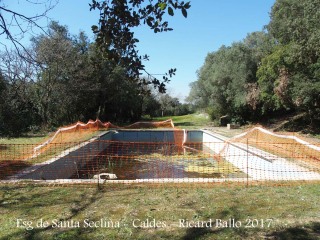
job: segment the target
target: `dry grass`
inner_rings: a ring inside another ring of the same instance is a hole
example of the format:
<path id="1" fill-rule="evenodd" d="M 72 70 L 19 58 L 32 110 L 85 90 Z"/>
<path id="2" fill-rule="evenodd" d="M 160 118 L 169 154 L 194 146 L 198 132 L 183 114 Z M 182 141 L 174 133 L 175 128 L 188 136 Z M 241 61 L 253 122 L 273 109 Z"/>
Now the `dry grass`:
<path id="1" fill-rule="evenodd" d="M 129 186 L 107 187 L 102 189 L 78 187 L 35 187 L 31 185 L 16 187 L 0 186 L 0 239 L 227 239 L 315 239 L 319 238 L 320 222 L 320 213 L 318 202 L 320 195 L 320 189 L 318 184 L 284 187 L 252 187 L 246 188 L 242 186 L 217 186 L 213 188 L 197 188 L 175 187 L 163 187 L 151 188 L 146 186 L 133 188 Z M 111 228 L 91 227 L 85 228 L 84 224 L 85 218 L 94 221 L 108 221 L 119 222 L 120 228 Z M 234 219 L 241 222 L 242 226 L 238 228 L 234 227 L 218 228 L 215 223 L 217 219 L 225 220 Z M 198 222 L 208 223 L 211 219 L 214 223 L 212 227 L 179 227 L 180 218 L 194 225 Z M 69 223 L 79 221 L 81 227 L 54 227 L 53 221 L 56 219 Z M 17 219 L 32 221 L 34 229 L 30 230 L 17 226 Z M 151 223 L 154 219 L 166 225 L 158 227 L 133 226 L 147 221 Z M 49 222 L 49 227 L 36 227 L 35 224 L 42 219 Z M 258 226 L 250 227 L 250 220 L 259 219 Z M 270 225 L 266 226 L 267 220 Z"/>

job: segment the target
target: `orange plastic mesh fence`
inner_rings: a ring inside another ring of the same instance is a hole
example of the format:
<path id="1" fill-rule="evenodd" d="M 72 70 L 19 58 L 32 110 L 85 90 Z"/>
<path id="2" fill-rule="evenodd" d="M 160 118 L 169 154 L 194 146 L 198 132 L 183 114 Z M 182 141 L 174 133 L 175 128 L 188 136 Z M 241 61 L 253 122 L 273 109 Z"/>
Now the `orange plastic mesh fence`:
<path id="1" fill-rule="evenodd" d="M 174 141 L 177 146 L 181 147 L 185 144 L 187 140 L 187 135 L 185 134 L 187 134 L 185 129 L 177 129 L 177 127 L 174 131 Z"/>
<path id="2" fill-rule="evenodd" d="M 319 164 L 320 160 L 320 150 L 319 143 L 312 143 L 303 139 L 304 138 L 296 134 L 277 134 L 269 131 L 261 127 L 255 127 L 245 132 L 230 139 L 229 139 L 224 147 L 219 154 L 223 155 L 225 151 L 227 151 L 231 144 L 239 146 L 248 145 L 248 148 L 259 149 L 274 155 L 295 161 L 304 166 L 311 166 L 319 170 L 320 168 Z M 258 151 L 255 153 L 259 155 Z"/>
<path id="3" fill-rule="evenodd" d="M 51 183 L 98 184 L 117 184 L 158 183 L 162 184 L 175 183 L 184 183 L 196 186 L 201 183 L 210 186 L 223 183 L 232 184 L 289 184 L 297 182 L 303 182 L 320 181 L 320 163 L 318 153 L 307 149 L 320 146 L 312 144 L 303 144 L 293 141 L 288 143 L 279 141 L 275 142 L 271 140 L 260 142 L 256 140 L 253 142 L 254 137 L 244 140 L 239 137 L 237 141 L 222 142 L 185 143 L 181 145 L 174 142 L 128 142 L 95 140 L 89 143 L 77 142 L 68 142 L 68 149 L 64 143 L 49 143 L 48 151 L 28 159 L 22 159 L 24 152 L 28 152 L 36 145 L 0 145 L 0 178 L 8 182 L 15 182 L 30 179 Z M 274 149 L 280 149 L 281 157 L 275 153 Z M 259 134 L 252 131 L 252 136 Z M 179 139 L 182 132 L 178 131 Z M 251 146 L 252 142 L 255 147 Z"/>
<path id="4" fill-rule="evenodd" d="M 116 129 L 134 129 L 149 128 L 147 129 L 154 128 L 174 128 L 174 125 L 171 119 L 163 121 L 153 122 L 137 122 L 128 126 L 120 127 L 109 122 L 101 122 L 98 118 L 96 121 L 90 120 L 86 124 L 82 122 L 77 122 L 77 123 L 59 128 L 50 138 L 43 143 L 39 145 L 34 148 L 33 153 L 30 153 L 25 157 L 38 155 L 46 151 L 55 143 L 64 143 L 66 148 L 70 147 L 68 143 L 73 142 L 84 141 L 89 139 L 96 135 L 97 135 L 97 131 L 101 130 Z"/>

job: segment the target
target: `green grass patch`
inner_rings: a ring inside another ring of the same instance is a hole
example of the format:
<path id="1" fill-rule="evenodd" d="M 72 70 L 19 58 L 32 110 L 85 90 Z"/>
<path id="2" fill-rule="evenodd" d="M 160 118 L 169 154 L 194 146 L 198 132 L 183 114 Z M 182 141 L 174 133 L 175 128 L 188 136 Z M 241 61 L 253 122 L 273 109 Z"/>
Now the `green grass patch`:
<path id="1" fill-rule="evenodd" d="M 0 186 L 0 239 L 318 239 L 320 228 L 320 212 L 318 203 L 320 196 L 320 189 L 319 184 L 307 184 L 302 186 L 278 187 L 256 186 L 249 187 L 231 186 L 217 186 L 213 188 L 190 188 L 181 187 L 179 188 L 167 187 L 150 188 L 145 186 L 132 188 L 127 186 L 100 189 L 79 187 L 42 187 L 30 185 L 20 186 Z M 240 227 L 216 227 L 216 220 L 229 222 L 229 218 L 242 223 Z M 212 227 L 194 227 L 198 223 L 208 223 L 213 222 Z M 41 221 L 49 223 L 47 227 L 40 226 Z M 190 226 L 180 225 L 181 221 L 188 222 Z M 89 227 L 85 222 L 93 221 L 93 226 Z M 159 223 L 157 228 L 152 226 L 154 221 Z M 101 221 L 109 226 L 101 228 Z M 79 228 L 74 224 L 79 222 Z M 29 222 L 31 227 L 26 229 Z"/>
<path id="2" fill-rule="evenodd" d="M 154 118 L 151 120 L 156 121 L 161 121 L 169 119 L 173 119 L 171 120 L 173 121 L 175 126 L 177 127 L 189 129 L 194 129 L 201 128 L 212 123 L 208 115 L 204 114 L 203 114 L 196 113 L 187 115 L 179 116 L 169 116 Z"/>
<path id="3" fill-rule="evenodd" d="M 226 127 L 218 127 L 213 125 L 216 125 L 212 122 L 207 114 L 203 114 L 196 113 L 187 115 L 179 116 L 172 116 L 160 117 L 152 119 L 154 121 L 161 121 L 169 119 L 172 119 L 174 123 L 175 127 L 181 128 L 184 129 L 208 129 L 213 132 L 224 136 L 229 138 L 239 134 L 243 132 L 243 128 L 235 129 L 228 130 Z"/>
<path id="4" fill-rule="evenodd" d="M 39 144 L 45 140 L 48 136 L 46 135 L 31 135 L 29 136 L 13 138 L 0 138 L 0 144 Z"/>

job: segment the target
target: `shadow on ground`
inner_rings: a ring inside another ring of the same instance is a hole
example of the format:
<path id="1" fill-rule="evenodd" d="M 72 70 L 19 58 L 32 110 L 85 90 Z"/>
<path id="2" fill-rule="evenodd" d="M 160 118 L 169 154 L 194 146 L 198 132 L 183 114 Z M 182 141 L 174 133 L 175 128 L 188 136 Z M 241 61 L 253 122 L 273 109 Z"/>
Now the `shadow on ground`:
<path id="1" fill-rule="evenodd" d="M 0 161 L 0 179 L 5 179 L 9 176 L 13 175 L 26 168 L 31 166 L 32 164 L 25 162 L 27 161 L 15 160 L 2 160 L 4 161 Z"/>
<path id="2" fill-rule="evenodd" d="M 314 222 L 307 225 L 301 226 L 291 227 L 277 231 L 273 232 L 270 234 L 268 234 L 269 239 L 285 239 L 306 240 L 313 240 L 320 239 L 320 222 Z"/>
<path id="3" fill-rule="evenodd" d="M 258 229 L 249 230 L 251 229 L 241 229 L 223 228 L 219 229 L 209 228 L 191 228 L 187 229 L 186 234 L 180 239 L 186 240 L 207 238 L 213 237 L 213 239 L 218 238 L 222 236 L 232 236 L 236 239 L 259 239 L 280 240 L 284 239 L 304 240 L 315 240 L 320 239 L 320 222 L 314 222 L 309 224 L 305 225 L 296 226 L 274 231 L 270 233 L 265 234 L 263 230 L 261 233 L 255 231 Z"/>
<path id="4" fill-rule="evenodd" d="M 28 230 L 23 228 L 20 230 L 6 236 L 0 239 L 1 240 L 14 239 L 37 240 L 43 239 L 42 234 L 44 232 L 53 230 L 53 226 L 49 225 L 48 227 L 40 228 L 35 228 Z M 58 218 L 59 221 L 66 221 L 70 220 L 80 213 L 85 211 L 93 204 L 98 200 L 101 195 L 99 195 L 99 190 L 97 189 L 92 196 L 87 199 L 87 201 L 75 201 L 78 203 L 71 209 L 71 213 L 68 217 L 62 218 Z M 77 229 L 64 229 L 56 233 L 52 234 L 52 239 L 63 239 L 67 240 L 76 239 L 86 240 L 91 238 L 84 236 L 86 232 L 91 231 L 91 229 L 75 228 Z M 31 198 L 34 199 L 38 198 L 37 194 L 33 194 Z M 41 193 L 42 196 L 48 194 L 45 192 Z M 48 189 L 49 196 L 52 190 Z M 35 208 L 36 206 L 34 203 L 33 205 Z M 46 202 L 42 204 L 47 204 Z M 6 200 L 9 201 L 9 199 Z M 0 203 L 1 205 L 1 200 Z M 31 205 L 26 205 L 29 206 Z"/>

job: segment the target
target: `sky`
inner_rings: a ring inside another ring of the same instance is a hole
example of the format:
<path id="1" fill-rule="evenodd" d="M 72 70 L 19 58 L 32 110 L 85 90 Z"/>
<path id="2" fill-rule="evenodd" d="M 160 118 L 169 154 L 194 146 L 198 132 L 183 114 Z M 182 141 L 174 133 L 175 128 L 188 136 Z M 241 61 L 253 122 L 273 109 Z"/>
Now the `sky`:
<path id="1" fill-rule="evenodd" d="M 269 14 L 273 5 L 276 0 L 191 0 L 191 7 L 188 11 L 188 17 L 184 18 L 180 12 L 176 11 L 174 17 L 166 16 L 170 26 L 174 31 L 154 34 L 146 25 L 135 29 L 135 35 L 140 41 L 137 46 L 141 55 L 146 54 L 150 56 L 150 61 L 144 63 L 148 72 L 154 74 L 162 74 L 166 72 L 171 68 L 177 68 L 176 76 L 173 77 L 171 82 L 167 85 L 168 93 L 174 97 L 178 97 L 183 102 L 190 92 L 189 84 L 197 79 L 197 72 L 203 64 L 208 53 L 216 51 L 223 45 L 229 46 L 234 42 L 241 41 L 250 33 L 256 31 L 261 31 L 265 25 L 267 25 L 270 19 Z M 92 41 L 94 40 L 93 35 L 91 30 L 91 26 L 98 23 L 99 15 L 99 11 L 90 11 L 89 6 L 90 0 L 60 0 L 51 11 L 48 12 L 48 17 L 52 20 L 58 21 L 62 25 L 66 25 L 71 33 L 75 35 L 82 31 L 86 32 Z M 42 12 L 45 6 L 42 4 L 31 4 L 26 0 L 1 0 L 10 9 L 17 10 L 28 16 L 32 16 L 36 13 Z M 28 39 L 31 37 L 27 35 L 20 41 L 28 45 Z M 45 26 L 49 20 L 41 19 L 40 25 Z M 33 2 L 42 2 L 45 0 L 33 0 Z M 54 2 L 58 0 L 50 0 Z M 1 37 L 0 41 L 4 41 Z"/>

